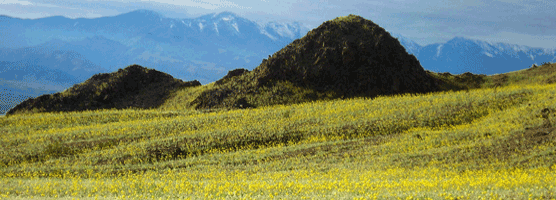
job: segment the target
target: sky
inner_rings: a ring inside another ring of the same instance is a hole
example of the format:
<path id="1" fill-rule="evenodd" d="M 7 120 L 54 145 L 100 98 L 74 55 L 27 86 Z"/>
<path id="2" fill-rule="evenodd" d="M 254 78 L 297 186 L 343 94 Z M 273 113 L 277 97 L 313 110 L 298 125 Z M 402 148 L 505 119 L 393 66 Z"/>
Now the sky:
<path id="1" fill-rule="evenodd" d="M 445 42 L 457 36 L 488 41 L 524 45 L 533 47 L 556 48 L 556 0 L 443 0 L 439 1 L 423 0 L 392 0 L 388 1 L 322 0 L 210 0 L 206 1 L 192 0 L 152 0 L 148 1 L 126 0 L 0 0 L 0 14 L 18 18 L 31 19 L 42 18 L 52 16 L 63 16 L 69 18 L 96 18 L 106 16 L 113 16 L 141 9 L 153 10 L 167 17 L 174 18 L 193 18 L 206 14 L 230 11 L 248 19 L 260 23 L 264 23 L 272 21 L 285 22 L 299 21 L 314 29 L 325 21 L 351 14 L 358 15 L 372 21 L 390 32 L 400 34 L 422 45 Z"/>

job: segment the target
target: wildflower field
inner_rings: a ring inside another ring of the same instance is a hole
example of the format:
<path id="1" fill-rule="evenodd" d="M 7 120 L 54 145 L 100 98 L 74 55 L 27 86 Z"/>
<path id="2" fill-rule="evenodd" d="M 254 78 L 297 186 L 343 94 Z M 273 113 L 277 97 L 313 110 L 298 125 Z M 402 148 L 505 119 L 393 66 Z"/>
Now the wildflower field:
<path id="1" fill-rule="evenodd" d="M 302 199 L 543 199 L 556 199 L 556 134 L 552 125 L 556 125 L 556 84 L 547 84 L 512 84 L 502 87 L 440 92 L 420 95 L 402 95 L 309 102 L 298 104 L 269 106 L 252 109 L 206 112 L 166 105 L 158 109 L 144 110 L 108 110 L 60 113 L 23 114 L 0 118 L 0 199 Z M 171 102 L 186 101 L 179 94 Z"/>

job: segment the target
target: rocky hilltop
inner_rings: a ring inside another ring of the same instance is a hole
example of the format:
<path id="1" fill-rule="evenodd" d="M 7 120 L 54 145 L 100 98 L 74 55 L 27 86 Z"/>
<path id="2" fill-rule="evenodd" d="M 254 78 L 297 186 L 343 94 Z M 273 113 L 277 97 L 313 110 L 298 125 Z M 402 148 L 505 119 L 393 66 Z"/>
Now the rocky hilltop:
<path id="1" fill-rule="evenodd" d="M 10 115 L 18 113 L 39 112 L 76 111 L 104 109 L 117 108 L 117 109 L 130 108 L 154 108 L 162 104 L 168 97 L 171 91 L 182 87 L 197 86 L 201 85 L 197 80 L 186 82 L 175 78 L 165 73 L 150 69 L 137 65 L 130 65 L 124 69 L 120 69 L 112 73 L 102 73 L 94 75 L 83 83 L 77 84 L 70 88 L 58 93 L 43 95 L 36 98 L 30 98 L 8 111 L 6 115 Z"/>
<path id="2" fill-rule="evenodd" d="M 192 103 L 197 108 L 233 107 L 240 105 L 257 106 L 313 100 L 323 97 L 332 98 L 340 98 L 360 96 L 375 97 L 373 96 L 406 93 L 424 93 L 440 90 L 434 78 L 427 74 L 415 56 L 408 54 L 400 42 L 382 28 L 371 21 L 355 15 L 350 15 L 325 22 L 302 38 L 296 40 L 268 58 L 263 60 L 261 64 L 251 72 L 247 72 L 220 80 L 215 88 L 204 92 Z M 304 93 L 300 97 L 299 92 Z"/>

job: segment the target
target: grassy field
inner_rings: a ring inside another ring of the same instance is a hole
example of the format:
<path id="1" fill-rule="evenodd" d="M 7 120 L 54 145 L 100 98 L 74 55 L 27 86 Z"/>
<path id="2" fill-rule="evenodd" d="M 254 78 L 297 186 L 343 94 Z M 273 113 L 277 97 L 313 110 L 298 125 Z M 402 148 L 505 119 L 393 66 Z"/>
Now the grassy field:
<path id="1" fill-rule="evenodd" d="M 0 199 L 152 199 L 390 199 L 556 199 L 556 134 L 554 130 L 556 107 L 556 65 L 547 65 L 533 69 L 486 77 L 476 88 L 416 95 L 381 96 L 373 99 L 361 98 L 309 102 L 298 104 L 268 106 L 242 110 L 218 110 L 209 112 L 194 110 L 187 106 L 194 95 L 214 86 L 212 84 L 175 91 L 170 99 L 158 109 L 142 110 L 108 110 L 60 113 L 23 114 L 0 118 Z M 448 81 L 458 81 L 453 77 L 446 77 Z"/>

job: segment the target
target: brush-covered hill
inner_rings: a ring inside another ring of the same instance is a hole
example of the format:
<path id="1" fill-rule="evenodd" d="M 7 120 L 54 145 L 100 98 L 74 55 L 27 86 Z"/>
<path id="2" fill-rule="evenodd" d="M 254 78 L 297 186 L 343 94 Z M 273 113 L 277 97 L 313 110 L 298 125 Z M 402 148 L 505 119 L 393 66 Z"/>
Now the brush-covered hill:
<path id="1" fill-rule="evenodd" d="M 76 85 L 59 93 L 43 95 L 36 98 L 30 98 L 8 111 L 6 115 L 10 115 L 19 113 L 36 112 L 77 111 L 117 108 L 115 109 L 132 108 L 154 108 L 160 106 L 169 96 L 171 92 L 177 89 L 185 87 L 202 85 L 197 80 L 186 82 L 176 79 L 165 73 L 150 69 L 137 65 L 130 65 L 124 69 L 120 69 L 112 73 L 101 73 L 93 76 L 84 82 Z"/>
<path id="2" fill-rule="evenodd" d="M 294 103 L 320 99 L 362 96 L 375 97 L 373 96 L 406 93 L 425 93 L 439 90 L 437 83 L 430 75 L 426 73 L 415 56 L 408 54 L 400 43 L 382 28 L 371 21 L 355 15 L 350 15 L 325 22 L 302 38 L 296 40 L 267 59 L 263 59 L 262 63 L 251 72 L 243 71 L 237 74 L 232 73 L 215 83 L 215 87 L 200 94 L 190 105 L 199 108 L 223 108 L 244 107 Z"/>

